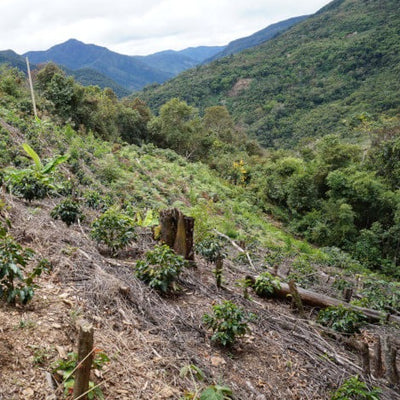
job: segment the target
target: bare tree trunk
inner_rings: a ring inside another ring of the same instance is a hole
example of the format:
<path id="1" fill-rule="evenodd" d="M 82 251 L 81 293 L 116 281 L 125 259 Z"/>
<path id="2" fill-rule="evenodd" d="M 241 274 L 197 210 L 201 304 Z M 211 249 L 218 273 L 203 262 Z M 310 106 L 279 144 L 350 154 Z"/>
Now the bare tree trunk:
<path id="1" fill-rule="evenodd" d="M 84 400 L 87 400 L 87 396 L 79 397 L 89 389 L 89 382 L 90 374 L 93 358 L 93 333 L 94 331 L 92 325 L 85 321 L 81 321 L 79 327 L 78 357 L 77 362 L 79 366 L 76 371 L 74 387 L 73 392 L 73 399 L 80 398 Z"/>
<path id="2" fill-rule="evenodd" d="M 186 216 L 175 208 L 173 209 L 168 209 L 160 211 L 160 218 L 161 230 L 160 237 L 163 242 L 173 249 L 178 254 L 182 256 L 187 260 L 194 261 L 193 239 L 194 231 L 194 218 Z"/>
<path id="3" fill-rule="evenodd" d="M 358 311 L 366 316 L 371 322 L 378 322 L 383 320 L 400 323 L 400 317 L 392 314 L 388 314 L 384 312 L 361 307 L 356 306 L 346 303 L 342 300 L 340 300 L 318 293 L 314 292 L 298 287 L 297 290 L 301 299 L 304 304 L 317 307 L 324 308 L 331 306 L 337 306 L 342 305 L 347 308 L 353 310 Z M 278 298 L 286 299 L 287 297 L 291 293 L 289 285 L 285 283 L 281 283 L 280 289 L 276 289 L 272 296 Z M 247 276 L 247 278 L 255 281 L 255 277 Z"/>

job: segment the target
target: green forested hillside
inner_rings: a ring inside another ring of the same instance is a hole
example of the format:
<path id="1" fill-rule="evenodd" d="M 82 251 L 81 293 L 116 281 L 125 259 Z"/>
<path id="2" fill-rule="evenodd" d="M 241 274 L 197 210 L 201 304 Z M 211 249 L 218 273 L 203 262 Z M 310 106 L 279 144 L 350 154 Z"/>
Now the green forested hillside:
<path id="1" fill-rule="evenodd" d="M 234 40 L 227 45 L 224 49 L 213 56 L 206 60 L 206 63 L 210 62 L 214 60 L 219 59 L 232 54 L 235 54 L 246 49 L 254 47 L 263 43 L 277 36 L 294 25 L 309 17 L 307 16 L 298 16 L 300 17 L 295 17 L 276 23 L 272 24 L 261 30 L 256 32 L 249 36 Z"/>
<path id="2" fill-rule="evenodd" d="M 368 113 L 374 117 L 382 114 L 393 115 L 400 110 L 400 10 L 397 0 L 344 0 L 333 2 L 316 14 L 277 38 L 255 48 L 222 59 L 205 66 L 190 70 L 161 86 L 150 86 L 140 95 L 155 110 L 171 97 L 178 97 L 200 108 L 218 104 L 225 104 L 233 115 L 236 122 L 257 136 L 265 146 L 290 146 L 305 137 L 316 137 L 336 132 L 345 133 L 348 127 L 359 124 L 361 114 Z"/>

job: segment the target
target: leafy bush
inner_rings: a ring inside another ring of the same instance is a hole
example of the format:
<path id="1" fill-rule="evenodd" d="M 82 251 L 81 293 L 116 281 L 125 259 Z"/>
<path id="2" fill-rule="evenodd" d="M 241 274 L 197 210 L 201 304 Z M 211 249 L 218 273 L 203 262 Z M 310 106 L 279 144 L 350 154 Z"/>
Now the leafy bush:
<path id="1" fill-rule="evenodd" d="M 216 263 L 219 258 L 225 258 L 224 247 L 220 240 L 214 237 L 208 237 L 197 243 L 195 249 L 198 254 L 205 258 L 208 263 Z"/>
<path id="2" fill-rule="evenodd" d="M 138 261 L 136 265 L 136 276 L 147 284 L 152 288 L 159 290 L 165 293 L 169 291 L 172 287 L 174 282 L 179 276 L 186 263 L 182 256 L 176 255 L 172 249 L 166 245 L 155 246 L 154 250 L 146 253 L 145 260 Z"/>
<path id="3" fill-rule="evenodd" d="M 350 334 L 359 332 L 361 327 L 365 325 L 366 321 L 366 317 L 364 315 L 357 311 L 345 308 L 342 304 L 338 306 L 331 306 L 324 309 L 319 312 L 317 319 L 317 321 L 323 325 L 331 328 L 336 331 Z"/>
<path id="4" fill-rule="evenodd" d="M 332 395 L 331 400 L 380 400 L 380 389 L 375 387 L 369 390 L 367 386 L 364 382 L 359 381 L 358 375 L 347 379 Z"/>
<path id="5" fill-rule="evenodd" d="M 293 280 L 300 286 L 304 287 L 308 287 L 317 282 L 318 278 L 315 270 L 308 259 L 304 257 L 299 257 L 292 263 L 292 270 L 288 276 L 287 281 Z"/>
<path id="6" fill-rule="evenodd" d="M 42 177 L 33 171 L 27 171 L 21 174 L 16 173 L 8 177 L 8 186 L 16 196 L 21 197 L 29 202 L 35 199 L 41 199 L 47 196 L 50 192 L 52 188 L 46 180 L 42 179 Z"/>
<path id="7" fill-rule="evenodd" d="M 114 253 L 118 250 L 127 246 L 135 237 L 135 227 L 134 220 L 128 216 L 122 213 L 117 208 L 110 208 L 94 221 L 92 225 L 91 237 L 99 243 L 105 245 Z"/>
<path id="8" fill-rule="evenodd" d="M 68 227 L 79 220 L 77 219 L 82 219 L 82 213 L 79 205 L 76 200 L 70 199 L 65 199 L 52 210 L 50 214 L 52 218 L 56 219 L 60 218 Z"/>
<path id="9" fill-rule="evenodd" d="M 87 206 L 95 210 L 97 210 L 106 211 L 113 203 L 111 196 L 107 195 L 103 196 L 97 191 L 93 190 L 87 190 L 83 195 L 83 197 Z"/>
<path id="10" fill-rule="evenodd" d="M 56 156 L 45 165 L 43 165 L 37 153 L 26 143 L 22 145 L 23 147 L 27 155 L 34 161 L 33 165 L 26 169 L 19 170 L 9 169 L 6 172 L 5 180 L 7 185 L 7 188 L 15 194 L 29 201 L 36 199 L 41 199 L 47 196 L 52 191 L 58 189 L 54 182 L 53 173 L 58 165 L 69 159 L 67 155 L 61 156 Z"/>
<path id="11" fill-rule="evenodd" d="M 258 296 L 269 296 L 274 294 L 275 290 L 279 290 L 281 287 L 279 278 L 278 278 L 274 276 L 268 272 L 264 272 L 259 275 L 256 279 L 253 287 Z"/>
<path id="12" fill-rule="evenodd" d="M 213 334 L 211 340 L 218 342 L 223 346 L 230 346 L 235 342 L 236 338 L 244 335 L 251 330 L 247 324 L 251 321 L 255 319 L 255 315 L 250 313 L 246 314 L 244 310 L 233 303 L 229 301 L 225 301 L 221 304 L 213 305 L 213 315 L 205 314 L 203 316 L 203 323 L 209 328 L 213 330 Z"/>
<path id="13" fill-rule="evenodd" d="M 33 249 L 24 249 L 9 235 L 2 230 L 0 237 L 0 298 L 12 304 L 16 304 L 17 298 L 23 304 L 28 303 L 32 298 L 34 294 L 34 278 L 41 275 L 46 266 L 44 263 L 39 263 L 37 267 L 29 274 L 25 277 L 24 271 L 28 264 L 32 259 L 34 255 Z"/>
<path id="14" fill-rule="evenodd" d="M 363 282 L 363 288 L 359 293 L 363 298 L 352 303 L 362 306 L 378 310 L 387 311 L 388 307 L 400 312 L 400 283 L 396 282 L 389 282 L 378 279 L 369 279 Z"/>
<path id="15" fill-rule="evenodd" d="M 72 394 L 75 381 L 74 376 L 74 371 L 77 365 L 77 353 L 72 352 L 67 354 L 67 359 L 60 359 L 55 361 L 52 365 L 52 369 L 53 375 L 57 382 L 62 378 L 62 383 L 64 387 L 64 395 L 68 396 Z M 105 353 L 101 352 L 95 352 L 92 364 L 92 369 L 101 370 L 105 363 L 109 362 L 109 358 Z M 86 395 L 89 400 L 98 399 L 103 400 L 104 396 L 102 391 L 100 387 L 95 387 L 94 381 L 89 381 L 89 388 L 90 392 Z"/>

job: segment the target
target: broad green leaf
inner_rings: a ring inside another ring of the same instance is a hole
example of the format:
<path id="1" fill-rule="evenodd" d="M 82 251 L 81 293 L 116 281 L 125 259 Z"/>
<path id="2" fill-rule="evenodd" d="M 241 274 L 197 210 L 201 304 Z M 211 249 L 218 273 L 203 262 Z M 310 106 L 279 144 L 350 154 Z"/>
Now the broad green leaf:
<path id="1" fill-rule="evenodd" d="M 37 170 L 43 169 L 42 168 L 42 164 L 40 159 L 38 155 L 28 143 L 23 143 L 23 147 L 28 156 L 32 158 L 35 164 Z"/>

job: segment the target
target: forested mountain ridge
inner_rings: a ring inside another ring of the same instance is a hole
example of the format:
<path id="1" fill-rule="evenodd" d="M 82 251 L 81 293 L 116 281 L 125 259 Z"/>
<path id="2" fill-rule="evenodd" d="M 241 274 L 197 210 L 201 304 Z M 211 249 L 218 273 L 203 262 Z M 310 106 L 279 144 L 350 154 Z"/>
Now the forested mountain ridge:
<path id="1" fill-rule="evenodd" d="M 111 88 L 115 92 L 118 97 L 123 97 L 128 95 L 132 92 L 120 85 L 119 85 L 109 77 L 93 69 L 87 68 L 82 68 L 73 70 L 62 65 L 62 69 L 70 76 L 72 76 L 83 85 L 97 85 L 103 89 L 107 87 Z M 25 74 L 27 71 L 27 67 L 25 58 L 11 50 L 4 51 L 0 51 L 0 64 L 6 65 L 9 67 L 15 67 L 24 72 Z M 30 63 L 31 71 L 39 67 L 35 63 Z"/>
<path id="2" fill-rule="evenodd" d="M 249 36 L 243 38 L 237 39 L 229 43 L 224 49 L 208 59 L 203 63 L 206 64 L 214 60 L 219 59 L 232 54 L 235 54 L 246 49 L 254 47 L 263 43 L 275 37 L 291 27 L 309 17 L 308 15 L 291 18 L 277 23 L 272 24 L 261 30 L 256 32 Z"/>
<path id="3" fill-rule="evenodd" d="M 316 137 L 335 132 L 345 132 L 348 125 L 358 124 L 358 115 L 366 112 L 376 117 L 382 113 L 393 115 L 400 109 L 400 82 L 398 78 L 400 70 L 400 13 L 397 1 L 391 0 L 378 1 L 344 0 L 333 2 L 308 19 L 293 27 L 278 37 L 259 46 L 185 72 L 163 85 L 145 88 L 141 96 L 154 110 L 171 97 L 178 97 L 201 109 L 210 105 L 223 104 L 227 106 L 237 123 L 246 128 L 266 146 L 290 146 L 305 137 Z"/>
<path id="4" fill-rule="evenodd" d="M 193 48 L 193 47 L 182 50 L 181 51 L 167 50 L 144 56 L 132 56 L 135 58 L 145 63 L 154 68 L 173 74 L 174 76 L 183 71 L 193 67 L 203 62 L 209 57 L 221 51 L 226 46 L 201 46 Z"/>
<path id="5" fill-rule="evenodd" d="M 94 69 L 112 79 L 120 85 L 130 90 L 136 90 L 142 87 L 149 82 L 162 82 L 171 77 L 172 73 L 168 73 L 152 68 L 145 63 L 130 56 L 122 55 L 111 51 L 104 47 L 86 44 L 74 39 L 71 39 L 66 42 L 52 47 L 46 51 L 28 52 L 25 54 L 34 63 L 43 63 L 51 61 L 64 66 L 73 70 L 85 68 Z"/>

